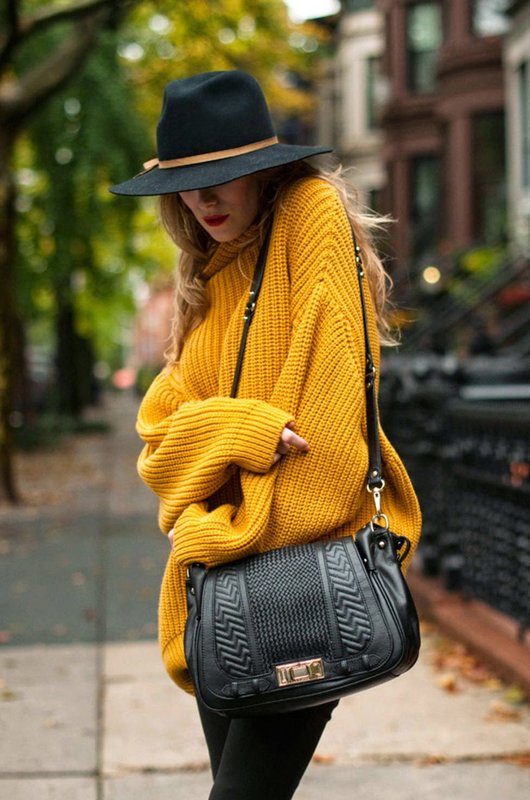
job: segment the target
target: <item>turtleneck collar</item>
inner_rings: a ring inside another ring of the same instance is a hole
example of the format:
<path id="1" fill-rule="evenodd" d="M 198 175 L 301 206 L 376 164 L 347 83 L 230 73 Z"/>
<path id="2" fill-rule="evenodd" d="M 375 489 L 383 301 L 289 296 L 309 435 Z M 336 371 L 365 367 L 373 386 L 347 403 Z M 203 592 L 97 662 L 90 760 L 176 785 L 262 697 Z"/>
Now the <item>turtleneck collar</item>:
<path id="1" fill-rule="evenodd" d="M 256 248 L 258 244 L 257 238 L 259 227 L 256 222 L 237 238 L 226 242 L 219 243 L 202 271 L 202 275 L 209 280 L 215 274 L 234 260 L 248 242 L 255 238 Z"/>

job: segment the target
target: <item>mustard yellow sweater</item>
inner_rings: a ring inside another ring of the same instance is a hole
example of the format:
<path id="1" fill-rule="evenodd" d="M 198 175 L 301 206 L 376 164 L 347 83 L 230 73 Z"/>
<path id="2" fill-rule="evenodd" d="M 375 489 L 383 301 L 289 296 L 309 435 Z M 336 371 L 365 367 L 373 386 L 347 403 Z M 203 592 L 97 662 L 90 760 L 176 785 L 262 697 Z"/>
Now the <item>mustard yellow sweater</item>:
<path id="1" fill-rule="evenodd" d="M 183 631 L 186 617 L 185 566 L 196 561 L 211 566 L 260 551 L 335 535 L 351 535 L 371 518 L 374 508 L 366 490 L 367 456 L 365 415 L 363 327 L 351 235 L 347 218 L 335 189 L 319 178 L 304 178 L 291 186 L 276 213 L 262 290 L 249 336 L 237 399 L 229 397 L 243 322 L 243 312 L 259 246 L 249 246 L 237 260 L 241 242 L 220 243 L 206 268 L 211 306 L 204 321 L 188 337 L 178 365 L 155 378 L 140 407 L 137 430 L 146 444 L 139 458 L 139 474 L 160 498 L 159 524 L 165 534 L 174 526 L 174 543 L 162 583 L 159 610 L 160 645 L 168 673 L 183 688 L 192 692 L 183 652 Z M 409 535 L 415 547 L 420 534 L 420 514 L 415 494 L 399 457 L 381 431 L 385 484 L 382 500 L 394 532 Z M 307 454 L 293 449 L 274 466 L 273 458 L 283 427 L 292 420 L 311 448 Z M 369 302 L 371 337 L 377 364 L 379 356 L 373 310 Z"/>

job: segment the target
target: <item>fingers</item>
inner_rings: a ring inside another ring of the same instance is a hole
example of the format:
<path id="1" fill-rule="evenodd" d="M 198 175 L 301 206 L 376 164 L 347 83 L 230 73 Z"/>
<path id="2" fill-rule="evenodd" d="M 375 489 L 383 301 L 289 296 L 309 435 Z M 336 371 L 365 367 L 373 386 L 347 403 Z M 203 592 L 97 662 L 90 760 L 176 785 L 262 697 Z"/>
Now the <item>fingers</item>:
<path id="1" fill-rule="evenodd" d="M 287 426 L 282 431 L 280 444 L 277 451 L 283 454 L 287 452 L 289 446 L 292 446 L 299 450 L 306 452 L 309 450 L 309 446 L 308 442 L 296 433 L 289 427 Z M 286 448 L 282 452 L 282 448 Z"/>
<path id="2" fill-rule="evenodd" d="M 273 463 L 277 463 L 283 455 L 288 454 L 289 446 L 281 440 L 280 441 L 273 459 Z"/>
<path id="3" fill-rule="evenodd" d="M 282 431 L 278 445 L 273 459 L 273 463 L 277 463 L 281 457 L 285 455 L 289 452 L 289 448 L 293 447 L 302 452 L 306 452 L 309 450 L 309 446 L 308 442 L 296 433 L 293 429 L 295 423 L 289 423 Z"/>
<path id="4" fill-rule="evenodd" d="M 167 537 L 171 547 L 173 547 L 174 532 L 173 528 L 167 535 Z"/>

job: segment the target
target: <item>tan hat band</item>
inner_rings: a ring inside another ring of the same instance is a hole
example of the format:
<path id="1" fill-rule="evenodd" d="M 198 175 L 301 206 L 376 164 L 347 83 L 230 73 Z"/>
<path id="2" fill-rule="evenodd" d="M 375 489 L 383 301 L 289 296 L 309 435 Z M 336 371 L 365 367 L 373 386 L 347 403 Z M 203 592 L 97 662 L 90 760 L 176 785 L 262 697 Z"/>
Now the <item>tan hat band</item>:
<path id="1" fill-rule="evenodd" d="M 208 162 L 237 156 L 262 149 L 278 143 L 278 138 L 275 136 L 270 138 L 239 147 L 181 158 L 169 160 L 160 161 L 156 158 L 149 160 L 143 164 L 145 170 L 147 171 L 157 166 L 162 169 L 166 169 Z"/>

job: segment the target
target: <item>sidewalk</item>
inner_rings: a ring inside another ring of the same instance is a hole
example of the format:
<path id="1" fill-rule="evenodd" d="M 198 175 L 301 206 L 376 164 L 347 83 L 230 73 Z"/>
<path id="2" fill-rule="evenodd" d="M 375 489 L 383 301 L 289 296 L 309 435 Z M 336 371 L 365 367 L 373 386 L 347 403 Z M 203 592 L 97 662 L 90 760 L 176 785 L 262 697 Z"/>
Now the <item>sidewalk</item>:
<path id="1" fill-rule="evenodd" d="M 0 800 L 140 800 L 206 800 L 210 784 L 206 754 L 192 699 L 175 688 L 166 676 L 159 658 L 155 625 L 158 587 L 168 547 L 156 526 L 156 502 L 136 476 L 134 465 L 139 446 L 133 428 L 136 400 L 124 395 L 107 399 L 106 414 L 113 424 L 112 434 L 83 437 L 61 444 L 57 452 L 25 458 L 21 468 L 32 505 L 15 509 L 0 508 Z M 530 794 L 530 711 L 528 704 L 512 705 L 513 693 L 447 642 L 442 645 L 438 631 L 426 625 L 419 665 L 398 680 L 341 701 L 296 796 L 297 800 L 344 800 L 353 796 L 358 800 L 465 800 L 525 800 Z"/>

